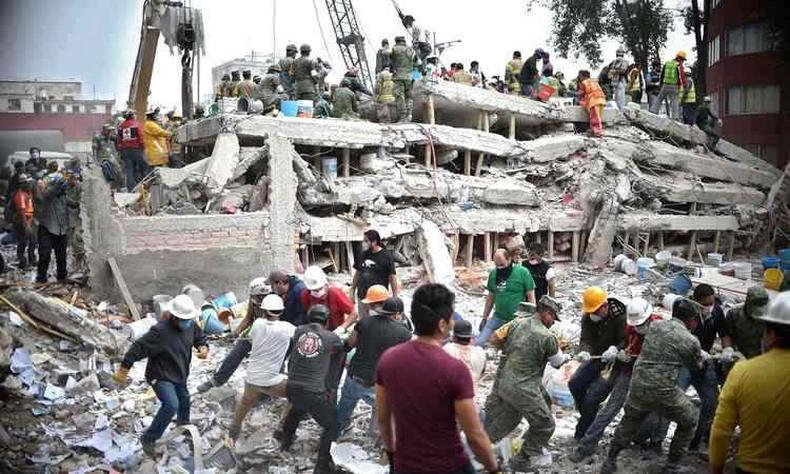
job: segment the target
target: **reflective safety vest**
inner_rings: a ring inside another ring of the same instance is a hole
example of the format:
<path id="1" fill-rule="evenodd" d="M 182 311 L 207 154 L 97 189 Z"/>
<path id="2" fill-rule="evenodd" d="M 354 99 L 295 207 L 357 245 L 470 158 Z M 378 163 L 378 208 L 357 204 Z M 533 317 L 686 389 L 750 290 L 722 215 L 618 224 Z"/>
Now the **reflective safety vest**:
<path id="1" fill-rule="evenodd" d="M 684 93 L 682 103 L 685 104 L 689 104 L 689 103 L 693 104 L 697 102 L 696 97 L 695 84 L 693 80 L 689 79 L 690 84 L 688 88 Z"/>
<path id="2" fill-rule="evenodd" d="M 679 77 L 680 73 L 678 61 L 674 60 L 670 60 L 664 64 L 664 75 L 663 84 L 668 85 L 679 85 Z"/>

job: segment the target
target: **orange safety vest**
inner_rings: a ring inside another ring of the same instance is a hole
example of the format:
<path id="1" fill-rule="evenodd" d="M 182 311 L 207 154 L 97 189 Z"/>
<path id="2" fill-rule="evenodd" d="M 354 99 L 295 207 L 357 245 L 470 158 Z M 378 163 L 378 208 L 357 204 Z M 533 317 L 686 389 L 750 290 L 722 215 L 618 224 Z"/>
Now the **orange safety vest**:
<path id="1" fill-rule="evenodd" d="M 600 105 L 606 105 L 606 97 L 598 82 L 591 79 L 586 79 L 581 84 L 579 88 L 580 94 L 580 105 L 588 109 Z"/>

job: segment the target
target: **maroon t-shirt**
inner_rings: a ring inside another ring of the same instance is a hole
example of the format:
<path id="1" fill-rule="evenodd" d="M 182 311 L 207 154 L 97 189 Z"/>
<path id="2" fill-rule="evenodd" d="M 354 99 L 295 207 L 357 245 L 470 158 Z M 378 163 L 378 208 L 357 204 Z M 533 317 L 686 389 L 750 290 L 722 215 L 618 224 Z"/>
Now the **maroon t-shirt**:
<path id="1" fill-rule="evenodd" d="M 395 458 L 395 471 L 407 473 L 448 472 L 468 466 L 469 460 L 462 446 L 455 415 L 454 401 L 474 398 L 474 390 L 470 372 L 464 363 L 446 353 L 441 347 L 414 341 L 410 341 L 388 349 L 382 356 L 377 367 L 376 382 L 385 388 L 395 422 L 396 441 Z"/>

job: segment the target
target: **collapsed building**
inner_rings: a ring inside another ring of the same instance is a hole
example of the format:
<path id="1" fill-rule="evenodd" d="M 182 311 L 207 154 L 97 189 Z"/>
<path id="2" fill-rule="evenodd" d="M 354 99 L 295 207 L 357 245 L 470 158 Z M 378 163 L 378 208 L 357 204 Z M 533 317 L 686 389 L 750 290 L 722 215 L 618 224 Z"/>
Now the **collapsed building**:
<path id="1" fill-rule="evenodd" d="M 642 255 L 669 248 L 693 261 L 710 251 L 727 254 L 752 248 L 777 219 L 769 219 L 769 210 L 786 201 L 790 184 L 782 172 L 737 146 L 721 139 L 715 152 L 705 149 L 706 137 L 702 131 L 647 112 L 632 104 L 627 109 L 605 108 L 605 138 L 592 138 L 583 133 L 588 121 L 586 110 L 572 105 L 551 104 L 452 83 L 421 80 L 414 87 L 415 122 L 391 124 L 356 120 L 291 118 L 229 113 L 189 122 L 178 130 L 175 139 L 189 150 L 193 162 L 181 169 L 158 168 L 134 194 L 117 193 L 111 200 L 109 188 L 98 173 L 86 176 L 82 206 L 84 235 L 89 258 L 92 289 L 101 296 L 117 291 L 112 274 L 121 272 L 132 298 L 142 301 L 162 292 L 177 293 L 184 284 L 193 283 L 210 292 L 237 291 L 244 293 L 248 280 L 278 267 L 292 272 L 313 264 L 335 272 L 350 270 L 364 229 L 376 228 L 403 264 L 423 266 L 430 280 L 454 285 L 456 263 L 470 267 L 475 260 L 490 262 L 494 251 L 514 235 L 545 244 L 550 260 L 584 262 L 596 268 L 607 264 L 614 249 Z M 115 272 L 106 263 L 112 258 Z"/>

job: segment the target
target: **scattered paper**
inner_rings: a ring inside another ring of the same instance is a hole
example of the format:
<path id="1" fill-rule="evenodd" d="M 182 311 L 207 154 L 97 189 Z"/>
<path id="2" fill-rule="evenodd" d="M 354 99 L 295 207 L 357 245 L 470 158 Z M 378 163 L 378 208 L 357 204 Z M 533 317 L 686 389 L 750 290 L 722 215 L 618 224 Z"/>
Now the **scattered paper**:
<path id="1" fill-rule="evenodd" d="M 64 389 L 48 383 L 45 388 L 42 395 L 46 399 L 54 401 L 65 397 L 65 391 Z"/>
<path id="2" fill-rule="evenodd" d="M 11 323 L 15 326 L 20 327 L 24 325 L 24 321 L 22 319 L 18 314 L 11 310 L 8 314 L 9 319 Z"/>
<path id="3" fill-rule="evenodd" d="M 47 353 L 42 352 L 40 353 L 36 353 L 31 355 L 31 360 L 34 365 L 41 365 L 52 359 L 51 355 Z"/>
<path id="4" fill-rule="evenodd" d="M 95 448 L 103 453 L 107 452 L 112 448 L 113 442 L 112 433 L 110 429 L 106 429 L 101 431 L 94 433 L 92 437 L 86 440 L 76 444 L 76 446 Z"/>
<path id="5" fill-rule="evenodd" d="M 389 472 L 389 466 L 382 466 L 376 462 L 370 460 L 367 452 L 359 446 L 349 443 L 333 443 L 330 452 L 333 460 L 336 465 L 343 468 L 352 474 L 385 474 Z"/>
<path id="6" fill-rule="evenodd" d="M 16 349 L 15 349 L 12 355 L 11 360 L 10 368 L 13 373 L 18 374 L 33 366 L 33 364 L 29 353 L 26 348 L 21 347 Z"/>

